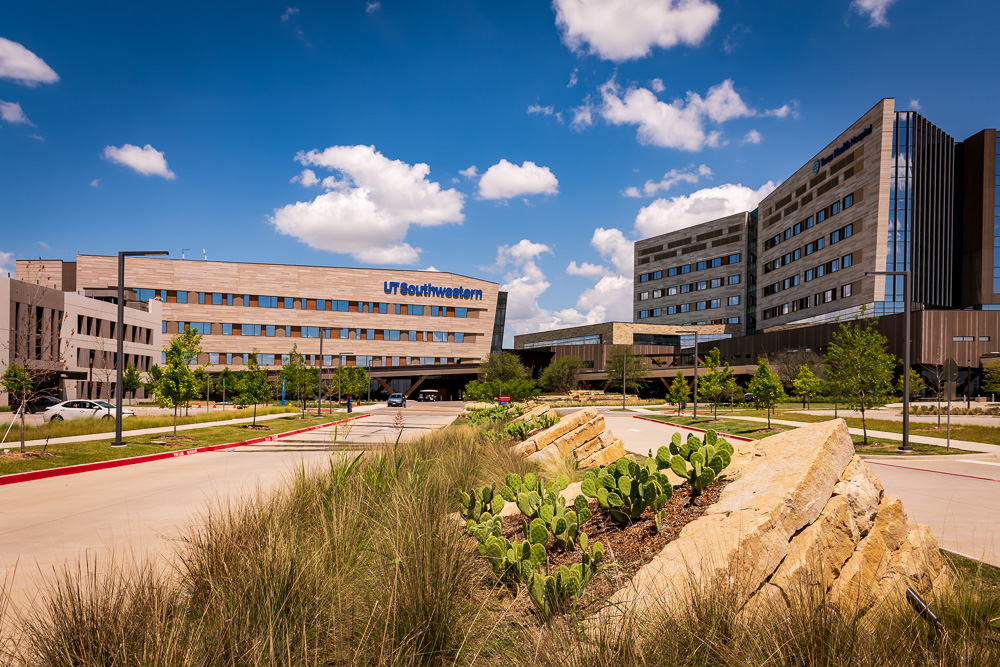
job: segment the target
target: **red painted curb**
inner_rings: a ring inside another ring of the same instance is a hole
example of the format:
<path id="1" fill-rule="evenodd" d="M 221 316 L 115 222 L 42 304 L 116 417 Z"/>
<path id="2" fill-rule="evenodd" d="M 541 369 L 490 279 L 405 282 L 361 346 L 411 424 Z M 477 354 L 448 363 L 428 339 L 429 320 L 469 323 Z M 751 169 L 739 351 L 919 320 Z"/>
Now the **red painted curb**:
<path id="1" fill-rule="evenodd" d="M 0 486 L 23 482 L 133 465 L 183 456 L 185 456 L 271 441 L 333 425 L 347 422 L 371 416 L 369 413 L 326 424 L 317 425 L 270 436 L 264 436 L 240 442 L 138 456 L 48 469 L 0 476 Z"/>
<path id="2" fill-rule="evenodd" d="M 966 478 L 971 479 L 1000 483 L 999 479 L 988 478 L 969 475 L 932 470 L 911 467 L 865 459 L 865 463 L 910 470 L 918 471 Z"/>
<path id="3" fill-rule="evenodd" d="M 634 418 L 661 424 L 668 425 L 679 428 L 705 433 L 707 430 L 698 428 L 676 424 L 658 419 L 655 419 L 638 415 L 633 415 Z M 716 432 L 720 435 L 728 439 L 732 439 L 747 442 L 754 442 L 755 439 L 732 435 L 721 432 Z"/>

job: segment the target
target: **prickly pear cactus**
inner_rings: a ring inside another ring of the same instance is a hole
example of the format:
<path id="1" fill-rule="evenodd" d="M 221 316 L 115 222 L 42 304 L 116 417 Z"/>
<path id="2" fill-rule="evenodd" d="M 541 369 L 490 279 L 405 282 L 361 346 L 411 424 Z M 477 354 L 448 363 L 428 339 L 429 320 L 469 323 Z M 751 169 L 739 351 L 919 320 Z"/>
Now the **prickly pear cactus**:
<path id="1" fill-rule="evenodd" d="M 460 501 L 460 514 L 464 519 L 477 521 L 485 511 L 495 516 L 501 512 L 505 504 L 505 500 L 502 496 L 495 493 L 495 485 L 485 486 L 478 490 L 472 490 L 472 493 L 467 493 L 463 490 L 459 489 Z"/>
<path id="2" fill-rule="evenodd" d="M 734 451 L 732 445 L 724 439 L 719 437 L 716 432 L 709 430 L 702 441 L 691 433 L 684 442 L 679 433 L 675 433 L 669 448 L 661 446 L 655 458 L 657 467 L 661 469 L 667 468 L 686 481 L 691 487 L 695 496 L 700 495 L 731 462 Z"/>
<path id="3" fill-rule="evenodd" d="M 586 474 L 582 482 L 581 491 L 585 496 L 597 499 L 602 508 L 607 509 L 614 520 L 622 525 L 636 520 L 649 506 L 655 513 L 672 497 L 673 489 L 666 476 L 657 469 L 656 460 L 652 456 L 641 466 L 625 456 L 614 463 L 595 472 L 591 471 Z"/>

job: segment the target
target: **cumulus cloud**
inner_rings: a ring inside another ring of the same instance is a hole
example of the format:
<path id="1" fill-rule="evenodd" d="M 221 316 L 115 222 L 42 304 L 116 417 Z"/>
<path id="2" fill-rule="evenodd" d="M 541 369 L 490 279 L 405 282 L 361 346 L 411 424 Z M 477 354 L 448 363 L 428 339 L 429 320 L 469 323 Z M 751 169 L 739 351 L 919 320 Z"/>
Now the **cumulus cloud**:
<path id="1" fill-rule="evenodd" d="M 33 126 L 23 111 L 19 103 L 11 102 L 0 100 L 0 119 L 9 123 L 16 124 L 25 124 Z"/>
<path id="2" fill-rule="evenodd" d="M 666 191 L 680 183 L 696 184 L 701 177 L 708 177 L 712 176 L 712 171 L 705 163 L 696 167 L 692 164 L 683 169 L 672 169 L 666 173 L 660 181 L 647 180 L 641 192 L 635 185 L 628 188 L 622 193 L 627 197 L 655 196 L 660 191 Z"/>
<path id="3" fill-rule="evenodd" d="M 769 181 L 756 190 L 739 184 L 726 184 L 699 190 L 687 195 L 658 199 L 641 209 L 637 215 L 635 226 L 642 238 L 679 230 L 697 224 L 740 212 L 753 210 L 760 200 L 775 189 L 776 184 Z"/>
<path id="4" fill-rule="evenodd" d="M 570 127 L 578 132 L 593 125 L 593 116 L 595 112 L 595 108 L 588 99 L 581 106 L 571 109 L 572 115 L 572 119 L 570 123 Z"/>
<path id="5" fill-rule="evenodd" d="M 574 68 L 574 69 L 570 76 L 569 81 L 566 88 L 571 88 L 578 84 L 578 68 Z"/>
<path id="6" fill-rule="evenodd" d="M 463 176 L 468 180 L 475 179 L 478 175 L 478 170 L 477 166 L 473 165 L 463 170 L 459 170 L 459 174 Z"/>
<path id="7" fill-rule="evenodd" d="M 90 186 L 94 188 L 98 188 L 100 184 L 101 179 L 97 178 L 95 178 L 90 182 Z"/>
<path id="8" fill-rule="evenodd" d="M 13 253 L 9 252 L 0 251 L 0 275 L 6 276 L 10 275 L 11 276 L 15 275 L 15 262 Z"/>
<path id="9" fill-rule="evenodd" d="M 517 196 L 558 193 L 558 180 L 548 167 L 540 166 L 530 161 L 525 161 L 519 166 L 503 159 L 485 171 L 479 182 L 479 195 L 482 199 L 493 200 L 506 200 Z"/>
<path id="10" fill-rule="evenodd" d="M 719 6 L 708 0 L 554 0 L 556 23 L 565 44 L 575 52 L 593 54 L 605 59 L 618 62 L 645 57 L 655 45 L 665 49 L 681 44 L 698 46 L 719 18 Z"/>
<path id="11" fill-rule="evenodd" d="M 381 1 L 377 0 L 366 2 L 366 13 L 370 14 L 375 12 L 381 9 Z"/>
<path id="12" fill-rule="evenodd" d="M 578 263 L 574 260 L 567 265 L 566 273 L 569 275 L 598 279 L 611 275 L 611 271 L 605 266 L 586 262 Z"/>
<path id="13" fill-rule="evenodd" d="M 689 90 L 686 99 L 676 99 L 668 103 L 659 100 L 653 91 L 641 87 L 624 90 L 612 78 L 601 87 L 602 105 L 600 111 L 602 117 L 608 122 L 615 125 L 636 125 L 640 143 L 692 151 L 697 151 L 707 146 L 712 147 L 719 145 L 722 134 L 717 130 L 708 130 L 707 125 L 710 121 L 719 124 L 737 118 L 757 115 L 752 109 L 748 107 L 734 88 L 733 81 L 728 79 L 710 88 L 705 97 Z"/>
<path id="14" fill-rule="evenodd" d="M 23 85 L 34 87 L 41 83 L 54 83 L 59 81 L 59 75 L 42 59 L 19 43 L 0 37 L 0 78 L 9 78 Z"/>
<path id="15" fill-rule="evenodd" d="M 723 47 L 726 54 L 731 54 L 737 50 L 742 44 L 742 37 L 751 33 L 750 28 L 742 24 L 736 24 L 730 31 L 724 40 Z"/>
<path id="16" fill-rule="evenodd" d="M 141 174 L 148 176 L 157 175 L 169 180 L 175 179 L 176 175 L 169 169 L 163 152 L 157 150 L 147 143 L 143 148 L 130 144 L 125 144 L 121 147 L 106 146 L 103 153 L 104 158 L 128 167 Z"/>
<path id="17" fill-rule="evenodd" d="M 888 26 L 889 22 L 886 16 L 889 6 L 893 4 L 896 0 L 852 0 L 851 7 L 854 11 L 864 16 L 868 16 L 870 26 Z"/>
<path id="18" fill-rule="evenodd" d="M 665 91 L 666 88 L 661 78 L 655 78 L 650 81 L 650 86 L 653 91 L 657 93 L 661 93 Z"/>
<path id="19" fill-rule="evenodd" d="M 916 111 L 920 111 L 921 107 L 920 100 L 915 98 L 910 100 L 908 105 L 910 110 Z"/>
<path id="20" fill-rule="evenodd" d="M 289 6 L 281 16 L 281 20 L 286 22 L 290 20 L 290 18 L 300 12 L 299 8 L 291 6 Z"/>
<path id="21" fill-rule="evenodd" d="M 527 106 L 527 114 L 538 114 L 548 116 L 554 114 L 554 108 L 552 105 L 544 106 L 535 104 Z"/>
<path id="22" fill-rule="evenodd" d="M 312 169 L 304 169 L 301 173 L 291 178 L 289 182 L 292 183 L 299 183 L 304 187 L 310 187 L 319 184 L 320 180 Z M 331 188 L 334 183 L 330 183 Z"/>
<path id="23" fill-rule="evenodd" d="M 751 129 L 743 138 L 740 142 L 742 144 L 759 144 L 762 140 L 761 134 L 757 130 Z"/>
<path id="24" fill-rule="evenodd" d="M 269 221 L 279 232 L 293 237 L 317 249 L 349 254 L 359 261 L 376 264 L 412 264 L 418 261 L 420 251 L 404 241 L 410 225 L 429 226 L 463 222 L 464 195 L 453 189 L 443 190 L 439 183 L 428 180 L 430 167 L 422 162 L 413 165 L 387 158 L 372 146 L 351 146 L 333 146 L 321 151 L 300 152 L 295 159 L 304 166 L 323 168 L 337 173 L 321 180 L 318 185 L 327 190 L 310 201 L 296 202 L 275 210 Z"/>

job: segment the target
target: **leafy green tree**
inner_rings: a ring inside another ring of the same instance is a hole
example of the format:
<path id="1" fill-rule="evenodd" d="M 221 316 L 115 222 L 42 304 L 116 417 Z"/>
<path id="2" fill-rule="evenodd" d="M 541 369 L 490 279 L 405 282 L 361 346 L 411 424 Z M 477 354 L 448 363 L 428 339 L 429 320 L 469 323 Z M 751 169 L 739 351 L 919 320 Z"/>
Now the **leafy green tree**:
<path id="1" fill-rule="evenodd" d="M 304 356 L 298 352 L 296 343 L 288 354 L 288 359 L 282 365 L 280 376 L 285 382 L 286 391 L 289 395 L 301 400 L 302 414 L 305 414 L 307 398 L 315 396 L 317 388 L 318 369 L 309 369 L 304 362 Z"/>
<path id="2" fill-rule="evenodd" d="M 785 393 L 780 379 L 777 374 L 770 370 L 767 359 L 763 357 L 758 357 L 758 366 L 748 385 L 748 391 L 753 394 L 755 405 L 760 409 L 767 409 L 768 428 L 771 429 L 771 415 L 774 408 L 779 402 L 785 398 Z"/>
<path id="3" fill-rule="evenodd" d="M 231 397 L 232 393 L 231 391 L 236 383 L 236 376 L 227 365 L 220 373 L 216 386 L 221 388 L 223 396 L 223 400 L 225 403 L 227 396 L 227 391 L 229 391 Z"/>
<path id="4" fill-rule="evenodd" d="M 823 357 L 815 351 L 808 349 L 787 349 L 769 356 L 769 363 L 781 380 L 786 391 L 794 393 L 794 387 L 802 366 L 807 366 L 815 377 L 821 378 L 825 377 L 825 363 Z"/>
<path id="5" fill-rule="evenodd" d="M 898 359 L 887 351 L 887 339 L 876 328 L 877 318 L 862 319 L 864 312 L 860 316 L 856 316 L 853 322 L 841 322 L 838 330 L 834 332 L 826 357 L 829 377 L 838 387 L 838 393 L 849 407 L 861 411 L 864 439 L 867 446 L 866 411 L 883 402 L 893 392 L 893 375 Z"/>
<path id="6" fill-rule="evenodd" d="M 719 348 L 715 347 L 709 352 L 704 361 L 707 371 L 699 380 L 699 399 L 713 404 L 714 416 L 717 420 L 718 405 L 726 398 L 732 396 L 736 382 L 728 362 L 722 362 Z"/>
<path id="7" fill-rule="evenodd" d="M 502 395 L 510 396 L 513 401 L 525 400 L 538 394 L 538 390 L 530 376 L 530 372 L 520 361 L 516 355 L 509 353 L 492 353 L 479 366 L 480 378 L 467 384 L 464 391 L 467 400 L 492 402 Z"/>
<path id="8" fill-rule="evenodd" d="M 530 372 L 520 361 L 516 354 L 493 352 L 479 366 L 478 371 L 482 380 L 488 382 L 499 380 L 504 383 L 516 379 L 530 379 Z"/>
<path id="9" fill-rule="evenodd" d="M 822 388 L 823 382 L 814 373 L 810 366 L 804 364 L 800 368 L 799 373 L 793 384 L 794 394 L 802 399 L 803 403 L 803 408 L 806 408 L 812 397 L 818 394 Z"/>
<path id="10" fill-rule="evenodd" d="M 156 390 L 161 379 L 162 379 L 163 370 L 158 364 L 152 364 L 147 374 L 147 378 L 143 385 L 147 398 L 152 397 L 155 399 Z"/>
<path id="11" fill-rule="evenodd" d="M 256 349 L 249 356 L 247 367 L 237 372 L 234 393 L 236 404 L 240 407 L 245 407 L 253 405 L 254 409 L 252 426 L 256 426 L 256 413 L 258 404 L 270 401 L 274 395 L 274 389 L 268 381 L 267 370 L 261 367 L 258 362 L 258 353 Z"/>
<path id="12" fill-rule="evenodd" d="M 26 453 L 26 449 L 24 432 L 25 427 L 24 416 L 26 403 L 34 388 L 34 384 L 32 376 L 24 367 L 17 363 L 10 363 L 0 378 L 0 383 L 13 399 L 12 404 L 20 403 L 20 450 L 22 454 Z"/>
<path id="13" fill-rule="evenodd" d="M 916 369 L 910 368 L 910 399 L 914 400 L 921 394 L 926 387 L 921 374 Z M 896 386 L 897 391 L 902 395 L 904 391 L 904 377 L 901 372 L 897 379 Z"/>
<path id="14" fill-rule="evenodd" d="M 983 391 L 993 394 L 1000 393 L 1000 361 L 994 361 L 983 367 L 983 376 L 982 385 Z"/>
<path id="15" fill-rule="evenodd" d="M 647 372 L 643 363 L 643 357 L 635 353 L 630 345 L 619 345 L 613 347 L 609 350 L 605 368 L 607 376 L 604 387 L 605 391 L 609 390 L 616 391 L 620 390 L 624 393 L 631 391 L 637 394 L 647 381 Z"/>
<path id="16" fill-rule="evenodd" d="M 352 366 L 344 365 L 338 372 L 338 402 L 342 397 L 351 396 L 355 399 L 366 393 L 369 385 L 369 378 L 364 368 L 359 366 Z"/>
<path id="17" fill-rule="evenodd" d="M 130 393 L 130 405 L 134 400 L 135 392 L 143 386 L 142 379 L 139 372 L 134 364 L 128 364 L 123 371 L 122 381 L 123 387 L 123 391 Z"/>
<path id="18" fill-rule="evenodd" d="M 681 413 L 685 404 L 689 399 L 691 394 L 691 390 L 682 370 L 678 370 L 675 377 L 670 386 L 669 391 L 669 397 L 671 402 L 677 405 L 678 412 Z"/>
<path id="19" fill-rule="evenodd" d="M 547 365 L 540 375 L 538 383 L 543 391 L 554 393 L 567 393 L 577 388 L 579 371 L 584 367 L 584 362 L 577 357 L 571 355 L 559 359 Z"/>
<path id="20" fill-rule="evenodd" d="M 178 408 L 197 395 L 198 387 L 195 374 L 188 365 L 190 341 L 184 341 L 182 336 L 174 336 L 165 348 L 166 364 L 162 367 L 155 366 L 150 369 L 151 382 L 147 384 L 148 389 L 154 393 L 160 406 L 174 409 L 174 436 L 176 433 Z"/>

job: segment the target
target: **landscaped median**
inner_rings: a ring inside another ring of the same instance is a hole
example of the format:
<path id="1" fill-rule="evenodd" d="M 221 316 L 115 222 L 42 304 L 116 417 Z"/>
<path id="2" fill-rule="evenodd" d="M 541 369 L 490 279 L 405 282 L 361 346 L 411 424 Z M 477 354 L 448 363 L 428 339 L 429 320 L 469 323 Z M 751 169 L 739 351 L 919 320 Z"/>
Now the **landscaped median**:
<path id="1" fill-rule="evenodd" d="M 345 418 L 341 415 L 318 417 L 314 416 L 304 419 L 290 416 L 260 423 L 254 431 L 248 431 L 240 425 L 222 425 L 184 431 L 176 441 L 161 434 L 129 437 L 127 448 L 111 448 L 111 439 L 52 445 L 41 449 L 37 448 L 24 457 L 18 451 L 0 455 L 0 485 L 135 464 L 270 441 L 335 424 L 364 418 L 368 414 Z M 248 433 L 258 437 L 247 438 Z"/>

